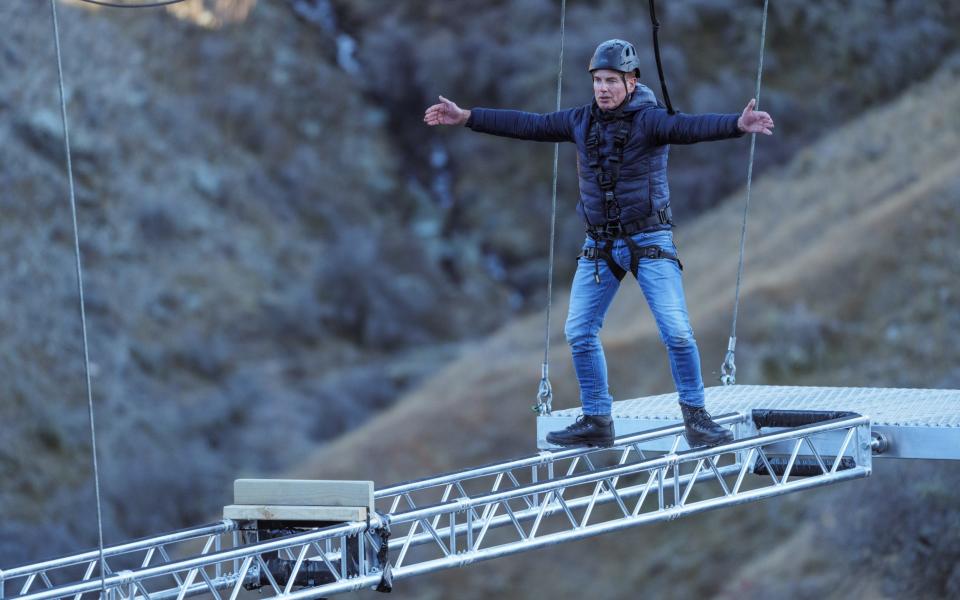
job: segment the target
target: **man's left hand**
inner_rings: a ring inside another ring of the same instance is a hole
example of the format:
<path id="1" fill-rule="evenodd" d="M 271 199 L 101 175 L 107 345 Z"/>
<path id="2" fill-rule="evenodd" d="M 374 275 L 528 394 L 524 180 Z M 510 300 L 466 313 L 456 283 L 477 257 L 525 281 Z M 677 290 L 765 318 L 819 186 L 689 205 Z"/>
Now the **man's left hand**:
<path id="1" fill-rule="evenodd" d="M 750 133 L 762 133 L 768 135 L 772 135 L 774 126 L 774 122 L 771 116 L 767 112 L 754 110 L 756 103 L 756 99 L 751 99 L 743 111 L 737 122 L 738 127 L 741 132 Z"/>

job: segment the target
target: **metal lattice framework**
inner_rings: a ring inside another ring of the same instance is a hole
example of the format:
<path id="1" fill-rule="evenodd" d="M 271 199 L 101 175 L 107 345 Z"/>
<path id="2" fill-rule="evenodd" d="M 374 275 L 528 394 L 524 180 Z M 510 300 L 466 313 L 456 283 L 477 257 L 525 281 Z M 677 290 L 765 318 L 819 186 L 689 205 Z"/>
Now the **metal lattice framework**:
<path id="1" fill-rule="evenodd" d="M 258 588 L 269 597 L 305 599 L 379 586 L 386 579 L 396 580 L 641 525 L 866 476 L 872 471 L 870 418 L 857 415 L 764 435 L 741 435 L 756 432 L 748 417 L 735 413 L 717 419 L 743 438 L 721 447 L 681 450 L 683 426 L 671 426 L 618 439 L 615 446 L 607 449 L 581 448 L 536 454 L 523 458 L 393 486 L 376 492 L 377 506 L 385 510 L 362 521 L 263 539 L 263 523 L 226 521 L 107 548 L 104 581 L 108 594 L 116 600 L 181 600 L 187 596 L 208 595 L 218 600 L 235 600 L 244 588 Z M 98 551 L 93 551 L 0 572 L 0 599 L 40 600 L 93 598 L 101 592 Z M 801 474 L 797 466 L 803 453 L 815 456 L 815 471 Z M 644 448 L 668 441 L 672 451 L 654 456 Z M 841 443 L 830 442 L 831 457 L 819 449 L 823 440 L 840 437 Z"/>

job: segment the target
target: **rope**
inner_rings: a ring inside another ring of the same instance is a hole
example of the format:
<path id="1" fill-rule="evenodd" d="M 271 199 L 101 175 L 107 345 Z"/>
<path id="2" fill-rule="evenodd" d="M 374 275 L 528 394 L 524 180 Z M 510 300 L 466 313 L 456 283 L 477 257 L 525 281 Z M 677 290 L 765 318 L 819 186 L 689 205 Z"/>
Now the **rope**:
<path id="1" fill-rule="evenodd" d="M 550 339 L 552 308 L 552 293 L 554 274 L 555 246 L 557 211 L 558 167 L 560 143 L 555 143 L 553 161 L 552 188 L 551 230 L 550 234 L 546 321 L 545 331 L 544 354 L 541 372 L 542 376 L 539 386 L 536 405 L 532 407 L 533 411 L 540 415 L 550 414 L 552 410 L 552 387 L 549 380 L 549 361 Z M 566 0 L 561 1 L 560 42 L 558 72 L 556 94 L 556 111 L 561 109 L 565 28 Z"/>
<path id="2" fill-rule="evenodd" d="M 748 213 L 751 198 L 753 169 L 757 134 L 753 132 L 751 140 L 747 174 L 746 197 L 742 223 L 734 306 L 731 329 L 726 356 L 721 367 L 721 382 L 725 385 L 732 385 L 736 383 L 735 349 L 736 345 L 736 328 L 738 316 L 743 268 Z M 759 57 L 755 88 L 756 104 L 754 108 L 759 109 L 766 32 L 769 0 L 764 0 Z"/>
<path id="3" fill-rule="evenodd" d="M 150 8 L 167 6 L 178 3 L 184 2 L 186 0 L 163 0 L 155 2 L 141 3 L 119 3 L 102 0 L 80 0 L 80 1 L 91 4 L 105 7 L 118 8 Z"/>
<path id="4" fill-rule="evenodd" d="M 649 9 L 652 26 L 652 32 L 655 57 L 657 68 L 665 103 L 669 114 L 673 115 L 676 112 L 673 107 L 668 92 L 663 68 L 661 58 L 660 47 L 658 35 L 660 24 L 656 16 L 655 7 L 655 0 L 649 0 Z"/>
<path id="5" fill-rule="evenodd" d="M 56 0 L 50 0 L 57 64 L 61 111 L 66 161 L 66 173 L 69 186 L 69 196 L 72 218 L 80 315 L 84 358 L 84 362 L 89 418 L 92 458 L 96 498 L 101 589 L 101 599 L 106 595 L 105 583 L 106 567 L 105 562 L 99 472 L 96 448 L 96 439 L 93 401 L 83 287 L 83 281 L 77 215 L 75 190 L 67 114 L 59 30 L 56 8 Z"/>

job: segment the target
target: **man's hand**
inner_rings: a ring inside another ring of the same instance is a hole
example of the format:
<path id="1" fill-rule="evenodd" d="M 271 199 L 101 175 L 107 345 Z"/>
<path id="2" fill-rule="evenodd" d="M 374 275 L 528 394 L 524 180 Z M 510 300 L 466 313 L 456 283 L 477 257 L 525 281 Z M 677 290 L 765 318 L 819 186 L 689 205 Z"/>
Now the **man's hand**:
<path id="1" fill-rule="evenodd" d="M 462 125 L 466 123 L 470 116 L 470 111 L 459 108 L 455 103 L 445 98 L 441 95 L 439 98 L 441 102 L 433 105 L 426 109 L 423 121 L 430 126 L 443 125 Z"/>
<path id="2" fill-rule="evenodd" d="M 737 124 L 740 131 L 747 133 L 762 133 L 768 135 L 772 135 L 774 126 L 774 122 L 770 115 L 763 111 L 753 111 L 756 104 L 756 99 L 751 99 L 739 118 Z"/>

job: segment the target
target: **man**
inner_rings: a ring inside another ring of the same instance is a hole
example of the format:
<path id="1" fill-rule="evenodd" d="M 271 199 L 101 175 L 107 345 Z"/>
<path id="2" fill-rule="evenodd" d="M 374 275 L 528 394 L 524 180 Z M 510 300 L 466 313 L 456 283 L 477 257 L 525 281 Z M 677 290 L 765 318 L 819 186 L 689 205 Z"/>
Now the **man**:
<path id="1" fill-rule="evenodd" d="M 475 131 L 527 140 L 576 143 L 580 196 L 577 208 L 586 225 L 587 236 L 578 261 L 565 330 L 581 392 L 582 414 L 573 425 L 547 435 L 549 443 L 565 446 L 586 445 L 603 447 L 613 445 L 614 435 L 605 359 L 598 334 L 605 315 L 626 271 L 634 275 L 650 307 L 668 353 L 671 372 L 677 389 L 688 443 L 693 446 L 721 444 L 732 440 L 732 432 L 713 421 L 705 409 L 699 352 L 688 317 L 681 277 L 681 266 L 673 240 L 670 201 L 666 173 L 669 145 L 735 138 L 747 133 L 772 134 L 774 123 L 769 114 L 754 110 L 755 100 L 751 100 L 741 114 L 670 115 L 657 101 L 650 89 L 638 83 L 639 63 L 634 45 L 615 38 L 598 45 L 588 68 L 593 80 L 594 100 L 592 104 L 546 114 L 477 108 L 465 111 L 446 98 L 426 110 L 424 120 L 428 125 L 465 125 Z"/>

